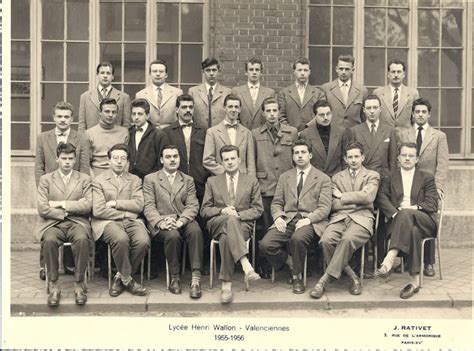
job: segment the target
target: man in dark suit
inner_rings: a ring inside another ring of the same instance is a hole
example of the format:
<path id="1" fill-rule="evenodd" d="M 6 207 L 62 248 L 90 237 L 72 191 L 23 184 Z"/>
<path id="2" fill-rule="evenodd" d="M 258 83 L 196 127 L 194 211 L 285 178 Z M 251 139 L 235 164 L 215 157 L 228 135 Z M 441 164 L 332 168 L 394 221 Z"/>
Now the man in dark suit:
<path id="1" fill-rule="evenodd" d="M 318 169 L 331 177 L 346 166 L 343 159 L 345 145 L 349 144 L 350 138 L 350 134 L 348 130 L 332 123 L 332 110 L 331 106 L 326 100 L 318 101 L 314 104 L 313 109 L 314 119 L 306 125 L 306 128 L 300 133 L 300 137 L 308 142 L 311 146 L 313 151 L 313 155 L 311 159 L 311 164 Z"/>
<path id="2" fill-rule="evenodd" d="M 261 110 L 262 102 L 267 98 L 272 97 L 276 94 L 273 89 L 266 87 L 261 84 L 263 65 L 262 61 L 258 58 L 253 57 L 245 62 L 245 73 L 248 79 L 246 84 L 233 88 L 232 93 L 238 96 L 242 101 L 242 105 L 240 113 L 240 123 L 250 130 L 261 126 L 265 121 Z"/>
<path id="3" fill-rule="evenodd" d="M 353 56 L 349 55 L 339 55 L 335 70 L 338 78 L 330 82 L 324 84 L 321 88 L 325 94 L 327 100 L 332 107 L 333 117 L 333 123 L 346 128 L 350 128 L 358 124 L 362 123 L 361 116 L 361 112 L 362 102 L 368 94 L 368 90 L 364 87 L 354 82 L 352 78 L 354 70 L 354 65 L 355 61 Z"/>
<path id="4" fill-rule="evenodd" d="M 202 293 L 200 282 L 203 251 L 203 234 L 198 224 L 195 220 L 196 216 L 199 211 L 199 203 L 197 199 L 193 179 L 189 176 L 178 170 L 180 162 L 179 152 L 177 147 L 173 145 L 166 145 L 163 150 L 160 160 L 164 169 L 146 176 L 144 182 L 144 195 L 145 201 L 144 214 L 147 220 L 151 235 L 164 243 L 165 258 L 168 262 L 171 279 L 169 290 L 174 294 L 181 294 L 181 287 L 179 275 L 179 259 L 181 255 L 182 240 L 186 241 L 188 248 L 192 273 L 192 278 L 190 286 L 190 298 L 200 298 Z"/>
<path id="5" fill-rule="evenodd" d="M 42 176 L 39 181 L 38 192 L 38 212 L 40 216 L 37 226 L 37 239 L 41 241 L 41 248 L 48 273 L 50 293 L 48 299 L 48 306 L 59 306 L 61 291 L 58 281 L 58 247 L 66 242 L 71 243 L 74 258 L 75 276 L 74 288 L 76 305 L 84 305 L 87 300 L 86 290 L 84 284 L 85 275 L 89 254 L 89 241 L 91 229 L 89 221 L 89 214 L 92 206 L 91 181 L 90 176 L 73 170 L 76 158 L 76 149 L 72 143 L 60 143 L 57 147 L 57 162 L 59 166 L 57 170 Z"/>
<path id="6" fill-rule="evenodd" d="M 320 89 L 309 84 L 309 77 L 311 73 L 311 62 L 306 58 L 298 58 L 293 64 L 295 82 L 280 91 L 278 95 L 278 100 L 281 107 L 280 118 L 282 123 L 286 123 L 296 128 L 300 131 L 304 129 L 306 124 L 313 119 L 313 106 L 316 101 L 323 100 L 325 99 L 324 92 Z"/>
<path id="7" fill-rule="evenodd" d="M 417 144 L 408 142 L 401 144 L 399 154 L 400 170 L 394 172 L 388 177 L 383 180 L 375 202 L 389 220 L 387 224 L 387 232 L 391 237 L 389 250 L 380 268 L 374 274 L 379 277 L 387 277 L 392 269 L 395 258 L 400 253 L 407 257 L 408 269 L 412 281 L 401 290 L 400 295 L 401 299 L 408 299 L 419 291 L 419 273 L 422 268 L 420 255 L 422 239 L 436 236 L 437 225 L 435 217 L 438 207 L 438 197 L 434 176 L 419 170 L 415 166 L 419 159 L 417 155 Z"/>
<path id="8" fill-rule="evenodd" d="M 310 243 L 316 238 L 322 235 L 327 225 L 328 216 L 331 208 L 331 181 L 329 177 L 312 166 L 310 162 L 312 155 L 311 145 L 304 140 L 296 140 L 292 148 L 293 160 L 296 166 L 281 175 L 278 182 L 271 207 L 272 216 L 274 220 L 274 225 L 266 234 L 259 244 L 260 249 L 273 267 L 279 269 L 286 263 L 291 270 L 293 288 L 293 292 L 297 294 L 304 293 L 305 289 L 302 278 L 304 262 Z"/>
<path id="9" fill-rule="evenodd" d="M 201 210 L 201 215 L 207 222 L 207 227 L 214 239 L 219 240 L 221 263 L 219 278 L 222 282 L 221 303 L 229 303 L 233 301 L 232 284 L 232 278 L 235 263 L 240 262 L 245 274 L 245 279 L 250 281 L 260 279 L 248 259 L 248 252 L 246 242 L 250 237 L 253 226 L 253 221 L 261 216 L 263 209 L 259 185 L 256 178 L 239 171 L 240 160 L 238 147 L 234 145 L 226 145 L 220 150 L 220 154 L 225 172 L 217 176 L 209 178 L 206 184 L 205 194 Z"/>
<path id="10" fill-rule="evenodd" d="M 100 62 L 97 67 L 96 70 L 98 85 L 94 88 L 85 92 L 80 96 L 79 119 L 78 131 L 83 134 L 86 129 L 93 127 L 99 123 L 101 110 L 100 105 L 101 100 L 105 98 L 112 98 L 117 101 L 118 111 L 117 116 L 114 123 L 127 129 L 130 124 L 130 99 L 129 95 L 113 87 L 112 82 L 114 78 L 114 66 L 109 62 Z"/>

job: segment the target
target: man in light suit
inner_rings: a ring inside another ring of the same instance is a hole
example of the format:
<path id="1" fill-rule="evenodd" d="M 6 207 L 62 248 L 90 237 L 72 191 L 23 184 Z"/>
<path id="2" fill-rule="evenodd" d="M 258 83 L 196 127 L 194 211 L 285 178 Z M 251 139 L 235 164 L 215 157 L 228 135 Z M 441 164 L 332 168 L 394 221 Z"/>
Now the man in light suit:
<path id="1" fill-rule="evenodd" d="M 310 243 L 322 235 L 327 225 L 327 221 L 331 206 L 331 181 L 329 177 L 312 166 L 310 162 L 312 155 L 311 145 L 304 140 L 296 140 L 293 145 L 293 160 L 296 166 L 281 175 L 278 182 L 271 207 L 272 216 L 274 220 L 274 225 L 266 234 L 259 244 L 260 249 L 273 267 L 279 270 L 285 263 L 291 270 L 293 293 L 300 294 L 304 293 L 305 289 L 302 278 L 304 262 Z"/>
<path id="2" fill-rule="evenodd" d="M 37 226 L 37 239 L 41 241 L 41 248 L 47 268 L 49 281 L 49 287 L 48 306 L 59 306 L 61 291 L 58 281 L 58 247 L 66 242 L 71 243 L 74 260 L 75 274 L 74 290 L 76 304 L 83 305 L 88 301 L 84 284 L 85 273 L 89 255 L 89 240 L 91 229 L 89 221 L 89 214 L 92 206 L 91 183 L 90 176 L 73 170 L 76 158 L 76 150 L 74 145 L 70 143 L 60 143 L 57 147 L 57 162 L 59 166 L 57 170 L 42 176 L 39 181 L 38 192 L 38 212 L 40 216 Z"/>
<path id="3" fill-rule="evenodd" d="M 188 248 L 192 273 L 192 278 L 190 286 L 190 298 L 200 298 L 202 293 L 200 282 L 203 251 L 203 234 L 195 219 L 199 209 L 199 203 L 197 199 L 193 179 L 189 176 L 178 170 L 180 162 L 179 151 L 175 145 L 166 145 L 163 150 L 160 159 L 164 169 L 146 176 L 144 182 L 144 193 L 145 201 L 144 214 L 147 220 L 151 235 L 164 243 L 165 258 L 168 262 L 171 279 L 169 290 L 174 294 L 181 294 L 181 287 L 179 275 L 179 259 L 181 255 L 182 240 L 186 241 Z"/>
<path id="4" fill-rule="evenodd" d="M 259 275 L 255 272 L 247 257 L 248 253 L 246 242 L 250 237 L 254 221 L 261 216 L 263 209 L 259 185 L 256 178 L 239 171 L 239 165 L 241 161 L 239 155 L 239 148 L 233 145 L 226 145 L 220 149 L 220 156 L 225 172 L 217 176 L 209 178 L 206 184 L 205 194 L 201 210 L 201 215 L 207 222 L 207 227 L 213 238 L 219 240 L 219 246 L 221 258 L 221 265 L 219 278 L 222 282 L 221 303 L 229 303 L 233 301 L 232 284 L 232 278 L 235 263 L 240 262 L 245 274 L 245 279 L 250 281 L 260 279 Z"/>
<path id="5" fill-rule="evenodd" d="M 325 99 L 324 92 L 320 89 L 309 84 L 309 77 L 311 73 L 311 62 L 306 58 L 298 58 L 293 64 L 295 82 L 289 86 L 281 90 L 278 95 L 278 100 L 281 107 L 280 114 L 281 123 L 286 123 L 296 128 L 300 131 L 304 129 L 306 124 L 313 119 L 313 106 L 315 102 Z"/>
<path id="6" fill-rule="evenodd" d="M 141 98 L 146 99 L 150 105 L 150 111 L 149 120 L 155 127 L 163 129 L 176 121 L 175 110 L 176 98 L 181 95 L 183 91 L 166 83 L 166 78 L 168 77 L 167 68 L 167 63 L 162 60 L 156 60 L 151 62 L 149 68 L 149 73 L 151 77 L 151 84 L 145 88 L 136 93 L 136 99 Z"/>
<path id="7" fill-rule="evenodd" d="M 300 134 L 300 138 L 304 139 L 312 146 L 313 152 L 311 160 L 311 164 L 318 169 L 326 174 L 330 177 L 345 167 L 344 158 L 344 147 L 350 142 L 350 134 L 348 130 L 338 125 L 332 123 L 333 118 L 331 105 L 326 100 L 316 101 L 313 107 L 314 119 L 306 125 L 306 128 Z"/>
<path id="8" fill-rule="evenodd" d="M 431 109 L 431 105 L 428 100 L 421 98 L 413 102 L 412 114 L 414 123 L 412 127 L 402 131 L 401 138 L 401 142 L 412 142 L 416 144 L 418 161 L 417 165 L 417 169 L 433 175 L 435 179 L 436 189 L 440 199 L 444 199 L 445 195 L 445 188 L 449 164 L 449 154 L 446 133 L 431 127 L 428 122 L 430 117 Z M 435 262 L 435 246 L 430 241 L 426 251 L 424 273 L 427 276 L 431 277 L 435 275 L 433 265 Z"/>
<path id="9" fill-rule="evenodd" d="M 388 74 L 387 74 L 389 85 L 375 89 L 373 93 L 379 97 L 382 102 L 380 120 L 384 123 L 395 127 L 400 131 L 411 126 L 411 113 L 413 101 L 419 98 L 419 94 L 417 89 L 408 87 L 402 83 L 406 73 L 406 64 L 402 61 L 396 59 L 390 61 L 387 66 Z"/>
<path id="10" fill-rule="evenodd" d="M 261 83 L 263 67 L 263 63 L 260 59 L 252 57 L 245 64 L 245 72 L 248 80 L 246 84 L 233 88 L 232 93 L 238 96 L 242 101 L 242 105 L 240 115 L 240 123 L 250 130 L 261 126 L 265 121 L 261 110 L 262 102 L 267 98 L 272 97 L 276 94 L 273 89 L 265 87 Z"/>
<path id="11" fill-rule="evenodd" d="M 363 86 L 358 84 L 352 80 L 354 69 L 354 65 L 355 61 L 353 56 L 349 55 L 340 55 L 335 70 L 338 78 L 330 82 L 326 83 L 321 87 L 328 101 L 332 108 L 333 120 L 333 124 L 346 128 L 350 128 L 358 124 L 362 123 L 361 114 L 362 102 L 368 94 L 368 90 Z"/>
<path id="12" fill-rule="evenodd" d="M 350 281 L 349 293 L 353 295 L 359 295 L 363 292 L 360 280 L 350 266 L 349 262 L 354 252 L 365 244 L 373 233 L 374 215 L 374 208 L 373 203 L 377 194 L 380 178 L 377 172 L 369 170 L 362 166 L 364 155 L 363 146 L 358 142 L 347 144 L 345 151 L 345 159 L 349 167 L 345 170 L 339 172 L 332 177 L 332 205 L 329 223 L 320 240 L 319 244 L 322 249 L 327 267 L 325 272 L 310 293 L 312 297 L 318 299 L 323 296 L 326 286 L 334 279 L 339 279 L 343 271 L 349 277 Z"/>
<path id="13" fill-rule="evenodd" d="M 118 271 L 114 277 L 109 292 L 110 296 L 117 297 L 125 290 L 134 295 L 142 296 L 147 294 L 147 289 L 136 282 L 132 276 L 137 270 L 146 254 L 150 244 L 150 239 L 143 221 L 138 217 L 144 206 L 144 201 L 142 187 L 142 182 L 140 178 L 127 172 L 126 167 L 128 162 L 129 152 L 126 144 L 116 144 L 110 148 L 108 155 L 110 162 L 110 168 L 93 179 L 93 210 L 92 225 L 94 240 L 102 238 L 105 243 L 111 246 L 112 256 Z"/>
<path id="14" fill-rule="evenodd" d="M 100 119 L 100 103 L 103 98 L 112 98 L 117 101 L 118 109 L 118 113 L 115 122 L 116 124 L 127 128 L 130 124 L 130 115 L 131 111 L 130 106 L 130 99 L 129 95 L 113 87 L 112 82 L 114 78 L 114 66 L 109 62 L 100 62 L 96 69 L 96 75 L 98 83 L 96 88 L 86 91 L 80 96 L 79 119 L 78 131 L 83 134 L 87 128 L 88 129 L 98 124 Z"/>
<path id="15" fill-rule="evenodd" d="M 247 173 L 255 178 L 255 150 L 254 143 L 251 131 L 241 125 L 238 120 L 239 115 L 241 108 L 241 102 L 240 98 L 230 93 L 224 100 L 225 119 L 217 125 L 207 130 L 206 135 L 203 157 L 203 164 L 206 169 L 215 175 L 223 174 L 225 170 L 221 160 L 220 149 L 226 145 L 233 145 L 238 146 L 241 160 L 239 170 L 242 173 Z"/>
<path id="16" fill-rule="evenodd" d="M 205 129 L 216 125 L 224 119 L 225 113 L 223 101 L 227 95 L 231 94 L 231 89 L 222 85 L 217 81 L 220 73 L 220 67 L 219 62 L 214 57 L 204 59 L 201 65 L 202 69 L 201 69 L 204 79 L 204 83 L 190 88 L 188 93 L 194 98 L 194 120 L 196 124 Z"/>

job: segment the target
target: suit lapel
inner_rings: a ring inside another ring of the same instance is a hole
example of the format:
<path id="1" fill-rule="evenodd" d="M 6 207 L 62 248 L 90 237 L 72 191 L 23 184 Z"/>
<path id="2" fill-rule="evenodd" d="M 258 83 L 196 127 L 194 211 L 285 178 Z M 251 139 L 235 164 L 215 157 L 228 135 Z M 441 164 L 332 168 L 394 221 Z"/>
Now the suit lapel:
<path id="1" fill-rule="evenodd" d="M 171 97 L 172 96 L 170 87 L 168 84 L 164 83 L 162 86 L 162 99 L 160 107 L 164 106 L 166 103 Z"/>
<path id="2" fill-rule="evenodd" d="M 231 204 L 230 203 L 230 200 L 228 190 L 225 173 L 223 174 L 218 176 L 216 180 L 216 182 L 223 198 L 224 203 L 227 205 Z"/>
<path id="3" fill-rule="evenodd" d="M 336 149 L 339 143 L 340 135 L 339 130 L 334 127 L 336 126 L 332 126 L 330 132 L 329 143 L 328 150 L 328 154 L 326 160 L 325 169 L 328 166 L 334 156 L 336 152 Z"/>
<path id="4" fill-rule="evenodd" d="M 422 142 L 422 144 L 420 150 L 420 156 L 423 154 L 429 144 L 430 144 L 434 137 L 433 129 L 430 127 L 428 127 L 425 133 L 425 136 Z M 414 139 L 416 140 L 416 136 Z M 412 128 L 411 128 L 412 130 L 414 129 Z"/>
<path id="5" fill-rule="evenodd" d="M 298 199 L 297 192 L 297 179 L 296 181 L 297 176 L 297 172 L 295 168 L 293 168 L 293 170 L 289 173 L 287 182 L 291 193 L 292 193 L 295 199 Z"/>
<path id="6" fill-rule="evenodd" d="M 158 109 L 160 108 L 157 104 L 157 94 L 155 94 L 155 92 L 154 85 L 152 84 L 145 89 L 145 93 L 147 101 L 156 108 Z"/>
<path id="7" fill-rule="evenodd" d="M 310 139 L 311 143 L 314 147 L 313 148 L 319 156 L 321 160 L 326 160 L 327 157 L 325 148 L 322 142 L 319 132 L 318 132 L 316 123 L 310 123 L 307 128 L 312 128 L 314 132 L 309 134 Z"/>
<path id="8" fill-rule="evenodd" d="M 171 197 L 172 192 L 172 188 L 166 175 L 163 170 L 160 170 L 158 174 L 158 177 L 159 185 L 169 193 Z"/>
<path id="9" fill-rule="evenodd" d="M 217 83 L 214 88 L 214 92 L 212 102 L 213 104 L 223 93 L 222 86 L 218 83 Z"/>
<path id="10" fill-rule="evenodd" d="M 252 121 L 253 121 L 258 113 L 262 104 L 263 100 L 267 97 L 265 92 L 265 88 L 260 85 L 259 91 L 257 97 L 255 105 L 252 109 L 253 110 Z"/>
<path id="11" fill-rule="evenodd" d="M 68 199 L 77 186 L 78 186 L 80 177 L 79 174 L 74 171 L 73 170 L 69 181 L 66 187 L 66 191 L 65 193 L 66 197 L 64 198 Z"/>
<path id="12" fill-rule="evenodd" d="M 50 131 L 50 132 L 47 136 L 47 142 L 49 149 L 50 147 L 50 152 L 52 155 L 56 155 L 57 143 L 57 139 L 55 133 L 55 128 Z"/>
<path id="13" fill-rule="evenodd" d="M 224 145 L 230 145 L 231 143 L 227 130 L 223 122 L 220 122 L 216 131 L 221 139 L 224 143 Z M 237 136 L 236 139 L 237 141 Z"/>
<path id="14" fill-rule="evenodd" d="M 396 195 L 396 206 L 394 207 L 398 207 L 403 199 L 403 196 L 404 192 L 402 179 L 400 170 L 397 170 L 392 179 L 392 189 Z M 413 185 L 412 188 L 413 190 Z"/>
<path id="15" fill-rule="evenodd" d="M 338 83 L 337 80 L 335 81 L 333 81 L 333 85 L 332 86 L 331 91 L 334 95 L 341 103 L 341 104 L 345 105 L 345 103 Z"/>
<path id="16" fill-rule="evenodd" d="M 378 151 L 378 146 L 384 139 L 385 134 L 384 132 L 384 128 L 382 124 L 383 123 L 379 123 L 379 127 L 378 127 L 374 137 L 373 138 L 368 128 L 367 123 L 365 128 L 367 132 L 368 138 L 370 138 L 371 142 L 369 145 L 371 145 L 370 150 L 366 157 L 367 161 L 371 159 L 374 154 Z"/>
<path id="17" fill-rule="evenodd" d="M 121 92 L 117 89 L 116 90 L 113 86 L 111 92 L 110 97 L 115 99 L 118 102 L 119 101 L 121 96 Z"/>
<path id="18" fill-rule="evenodd" d="M 98 95 L 97 87 L 94 88 L 96 89 L 91 89 L 89 92 L 89 97 L 92 102 L 99 112 L 100 110 L 100 103 Z"/>
<path id="19" fill-rule="evenodd" d="M 293 83 L 289 91 L 289 96 L 296 102 L 299 107 L 302 107 L 301 101 L 299 95 L 297 91 L 297 89 L 294 83 Z M 306 92 L 305 93 L 306 95 Z"/>
<path id="20" fill-rule="evenodd" d="M 173 202 L 177 194 L 184 185 L 184 179 L 180 172 L 177 172 L 174 179 L 172 187 L 172 193 L 171 191 L 172 196 L 172 200 Z"/>
<path id="21" fill-rule="evenodd" d="M 238 146 L 244 141 L 245 130 L 243 126 L 239 123 L 236 129 L 236 139 L 235 143 L 237 147 Z"/>
<path id="22" fill-rule="evenodd" d="M 59 172 L 59 170 L 57 170 L 53 172 L 52 177 L 53 180 L 55 185 L 59 191 L 63 194 L 66 194 L 66 188 L 61 176 Z"/>
<path id="23" fill-rule="evenodd" d="M 387 107 L 387 109 L 389 112 L 392 119 L 393 120 L 395 119 L 393 107 L 393 101 L 391 95 L 391 90 L 389 86 L 385 86 L 382 91 L 383 92 L 382 99 Z"/>
<path id="24" fill-rule="evenodd" d="M 198 93 L 201 98 L 207 107 L 209 105 L 208 100 L 207 92 L 206 90 L 206 86 L 203 84 L 202 84 L 198 86 Z"/>
<path id="25" fill-rule="evenodd" d="M 242 92 L 242 98 L 244 102 L 247 106 L 250 111 L 252 111 L 252 115 L 254 110 L 253 101 L 251 97 L 248 85 L 247 85 L 243 87 Z"/>
<path id="26" fill-rule="evenodd" d="M 300 199 L 312 188 L 314 184 L 317 180 L 317 176 L 313 169 L 313 167 L 311 167 L 308 175 L 307 176 L 306 180 L 300 193 Z M 293 182 L 296 183 L 296 182 L 297 181 Z"/>
<path id="27" fill-rule="evenodd" d="M 348 106 L 350 106 L 355 99 L 359 94 L 359 88 L 355 86 L 353 82 L 351 82 L 351 86 L 348 95 L 347 103 L 345 105 L 347 111 Z"/>
<path id="28" fill-rule="evenodd" d="M 399 106 L 397 112 L 397 117 L 401 112 L 406 104 L 408 99 L 408 90 L 406 86 L 405 85 L 401 85 L 401 89 L 399 100 Z"/>
<path id="29" fill-rule="evenodd" d="M 304 96 L 302 105 L 300 106 L 304 107 L 312 98 L 315 94 L 315 87 L 309 84 L 306 87 Z M 297 93 L 298 97 L 299 99 L 299 95 Z"/>
<path id="30" fill-rule="evenodd" d="M 245 184 L 245 177 L 241 172 L 239 175 L 236 191 L 237 189 L 235 196 L 235 207 L 239 207 L 238 206 L 242 198 L 243 192 L 244 194 Z"/>
<path id="31" fill-rule="evenodd" d="M 411 204 L 416 204 L 418 199 L 418 194 L 422 187 L 422 177 L 420 173 L 415 169 L 414 175 L 413 178 L 411 190 L 410 197 Z"/>

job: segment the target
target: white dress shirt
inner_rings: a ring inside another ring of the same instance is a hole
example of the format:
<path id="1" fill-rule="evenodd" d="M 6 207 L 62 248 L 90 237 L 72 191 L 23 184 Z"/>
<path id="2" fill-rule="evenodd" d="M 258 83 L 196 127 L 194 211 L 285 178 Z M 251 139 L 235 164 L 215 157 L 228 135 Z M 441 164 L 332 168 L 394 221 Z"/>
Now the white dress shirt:
<path id="1" fill-rule="evenodd" d="M 224 124 L 226 127 L 227 132 L 232 145 L 236 145 L 236 133 L 238 122 L 233 124 L 229 123 L 226 119 L 224 122 Z M 236 126 L 234 127 L 227 127 L 229 126 Z"/>
<path id="2" fill-rule="evenodd" d="M 147 123 L 145 122 L 142 126 L 138 127 L 138 126 L 136 127 L 135 138 L 135 142 L 136 150 L 138 150 L 139 145 L 143 136 L 145 131 L 146 131 L 147 127 Z M 143 130 L 138 130 L 140 128 Z"/>
<path id="3" fill-rule="evenodd" d="M 415 167 L 411 170 L 407 171 L 402 168 L 401 167 L 401 172 L 403 187 L 403 199 L 400 205 L 400 207 L 406 207 L 411 205 L 411 193 L 412 185 L 415 171 Z"/>
<path id="4" fill-rule="evenodd" d="M 297 82 L 295 82 L 296 87 L 300 98 L 301 104 L 303 103 L 304 99 L 305 91 L 307 86 L 307 82 L 306 84 L 300 84 Z"/>
<path id="5" fill-rule="evenodd" d="M 351 86 L 351 80 L 349 80 L 346 82 L 342 82 L 342 81 L 338 79 L 338 82 L 342 95 L 345 105 L 347 103 L 349 91 Z"/>
<path id="6" fill-rule="evenodd" d="M 166 171 L 163 172 L 165 173 L 170 184 L 173 185 L 176 175 L 176 172 L 172 173 L 169 173 Z"/>
<path id="7" fill-rule="evenodd" d="M 59 130 L 58 128 L 55 128 L 55 132 L 57 144 L 58 146 L 60 142 L 64 143 L 68 143 L 67 142 L 70 132 L 71 129 L 69 128 L 65 131 L 64 132 Z"/>
<path id="8" fill-rule="evenodd" d="M 66 185 L 66 187 L 69 182 L 71 177 L 72 171 L 67 175 L 63 174 L 61 170 L 59 169 L 58 169 L 62 179 L 65 185 Z"/>
<path id="9" fill-rule="evenodd" d="M 254 104 L 254 106 L 258 97 L 259 89 L 260 85 L 259 83 L 255 84 L 250 84 L 252 83 L 248 82 L 248 86 L 250 94 L 251 97 Z"/>

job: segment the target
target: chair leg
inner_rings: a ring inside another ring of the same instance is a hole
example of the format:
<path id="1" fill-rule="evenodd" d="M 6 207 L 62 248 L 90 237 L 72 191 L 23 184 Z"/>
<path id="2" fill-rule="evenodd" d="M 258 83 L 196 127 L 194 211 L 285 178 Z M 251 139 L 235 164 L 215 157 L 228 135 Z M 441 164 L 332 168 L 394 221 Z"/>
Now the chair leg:
<path id="1" fill-rule="evenodd" d="M 307 275 L 307 267 L 308 255 L 306 254 L 304 263 L 303 274 L 303 280 L 304 286 L 306 289 Z"/>
<path id="2" fill-rule="evenodd" d="M 166 269 L 165 267 L 166 273 L 166 285 L 167 289 L 169 289 L 170 283 L 170 279 L 169 268 L 168 261 L 169 260 L 165 259 L 165 263 Z"/>
<path id="3" fill-rule="evenodd" d="M 64 244 L 61 244 L 58 249 L 58 272 L 64 272 L 65 274 L 63 262 L 64 260 Z"/>
<path id="4" fill-rule="evenodd" d="M 143 285 L 144 270 L 145 262 L 145 258 L 143 258 L 143 259 L 140 266 L 140 284 Z"/>
<path id="5" fill-rule="evenodd" d="M 45 263 L 44 267 L 46 280 L 45 278 L 46 287 L 46 291 L 48 295 L 50 293 L 49 284 L 49 280 L 47 266 Z"/>
<path id="6" fill-rule="evenodd" d="M 92 240 L 91 250 L 92 250 L 90 257 L 90 278 L 88 279 L 92 280 L 94 279 L 95 271 L 95 251 L 96 249 L 94 240 Z"/>
<path id="7" fill-rule="evenodd" d="M 109 244 L 108 247 L 108 286 L 110 291 L 111 286 L 112 274 L 112 261 L 111 248 Z"/>
<path id="8" fill-rule="evenodd" d="M 213 287 L 214 266 L 214 245 L 212 240 L 211 239 L 210 248 L 210 265 L 209 269 L 210 275 L 210 289 L 214 288 Z"/>
<path id="9" fill-rule="evenodd" d="M 363 287 L 364 279 L 365 261 L 365 243 L 362 247 L 361 257 L 360 274 L 360 278 L 361 284 Z"/>
<path id="10" fill-rule="evenodd" d="M 252 243 L 252 266 L 255 271 L 256 269 L 256 256 L 255 258 L 256 252 L 256 241 L 255 230 L 254 231 L 252 239 L 251 237 Z M 254 227 L 255 229 L 255 224 L 254 223 Z"/>
<path id="11" fill-rule="evenodd" d="M 245 274 L 244 272 L 244 278 L 245 276 L 244 280 L 245 278 L 246 291 L 249 291 L 249 280 L 248 280 L 246 275 Z M 247 252 L 249 249 L 249 242 L 251 239 L 250 237 L 249 241 L 248 239 L 246 243 L 247 247 Z"/>
<path id="12" fill-rule="evenodd" d="M 147 271 L 147 278 L 149 282 L 151 279 L 151 252 L 152 252 L 151 248 L 151 244 L 150 242 L 150 246 L 148 250 L 148 254 Z"/>
<path id="13" fill-rule="evenodd" d="M 276 268 L 272 267 L 271 274 L 271 281 L 273 285 L 275 282 L 275 269 Z"/>
<path id="14" fill-rule="evenodd" d="M 184 276 L 185 272 L 186 261 L 187 247 L 186 241 L 183 241 L 183 248 L 182 253 L 183 251 L 182 269 L 181 275 Z"/>
<path id="15" fill-rule="evenodd" d="M 419 285 L 420 289 L 422 287 L 424 271 L 424 246 L 425 242 L 426 241 L 422 240 L 421 247 L 421 257 L 420 272 Z"/>
<path id="16" fill-rule="evenodd" d="M 438 253 L 439 270 L 440 281 L 441 279 L 442 281 L 442 276 L 441 259 L 441 255 L 440 242 L 438 238 L 436 238 L 435 241 L 436 241 L 436 245 Z"/>

